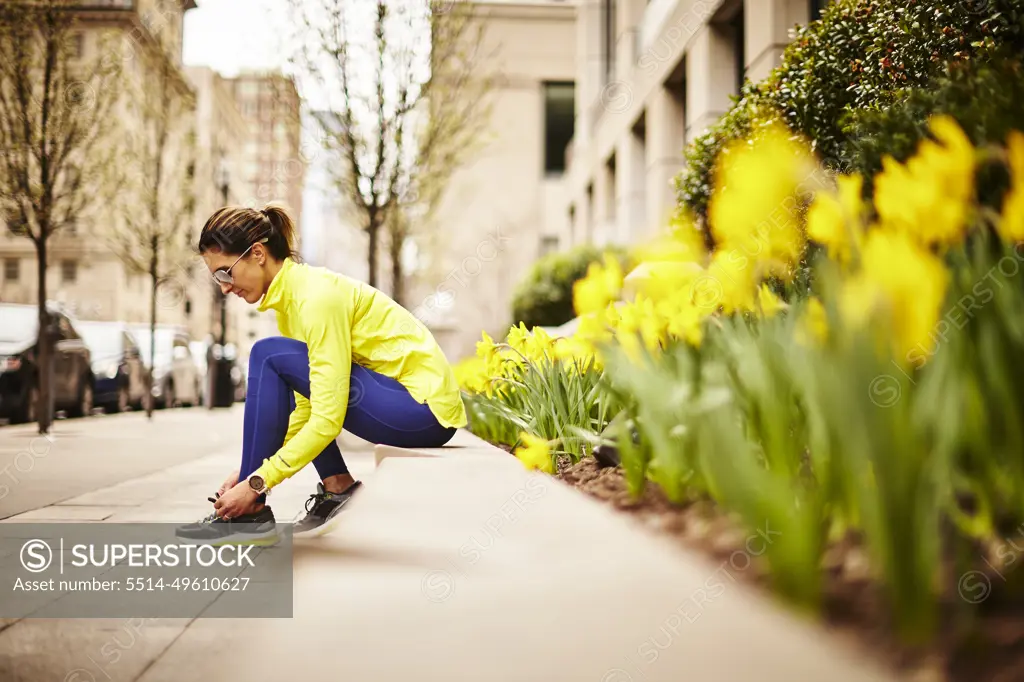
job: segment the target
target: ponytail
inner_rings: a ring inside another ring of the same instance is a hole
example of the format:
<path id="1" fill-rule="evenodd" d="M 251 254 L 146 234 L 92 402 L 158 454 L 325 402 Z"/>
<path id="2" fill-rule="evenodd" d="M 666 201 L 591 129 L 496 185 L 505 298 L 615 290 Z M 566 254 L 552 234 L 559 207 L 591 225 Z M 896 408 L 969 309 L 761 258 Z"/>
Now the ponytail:
<path id="1" fill-rule="evenodd" d="M 294 250 L 297 231 L 293 220 L 284 204 L 277 202 L 272 202 L 267 204 L 261 212 L 269 220 L 272 230 L 267 246 L 268 250 L 275 259 L 282 260 L 289 258 L 297 259 L 298 254 Z"/>
<path id="2" fill-rule="evenodd" d="M 266 248 L 272 257 L 280 261 L 290 258 L 297 261 L 301 258 L 295 248 L 297 233 L 295 224 L 285 206 L 277 202 L 271 202 L 260 210 L 244 207 L 230 206 L 219 209 L 206 222 L 201 233 L 197 250 L 200 254 L 212 249 L 231 255 L 240 255 L 259 240 L 267 239 Z"/>

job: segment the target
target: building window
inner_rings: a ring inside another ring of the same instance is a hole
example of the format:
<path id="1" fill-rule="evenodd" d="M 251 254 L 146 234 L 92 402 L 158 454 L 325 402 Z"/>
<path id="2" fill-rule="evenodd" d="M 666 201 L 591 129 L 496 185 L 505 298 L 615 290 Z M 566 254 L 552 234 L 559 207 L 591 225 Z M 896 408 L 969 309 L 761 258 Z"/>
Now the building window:
<path id="1" fill-rule="evenodd" d="M 20 278 L 20 260 L 16 258 L 8 258 L 4 260 L 3 266 L 4 280 L 8 282 L 17 282 Z"/>
<path id="2" fill-rule="evenodd" d="M 559 244 L 559 237 L 552 235 L 545 235 L 541 237 L 540 252 L 540 256 L 543 257 L 558 250 Z"/>
<path id="3" fill-rule="evenodd" d="M 602 52 L 604 60 L 604 71 L 603 75 L 605 84 L 611 81 L 615 70 L 615 48 L 617 35 L 616 22 L 617 0 L 603 0 L 602 4 L 603 12 L 603 25 Z"/>
<path id="4" fill-rule="evenodd" d="M 69 57 L 72 59 L 81 59 L 84 55 L 84 34 L 76 32 L 70 35 L 69 39 L 68 48 Z"/>
<path id="5" fill-rule="evenodd" d="M 809 19 L 812 21 L 820 19 L 821 13 L 829 3 L 829 0 L 809 0 Z"/>
<path id="6" fill-rule="evenodd" d="M 77 261 L 65 260 L 61 262 L 61 275 L 62 283 L 67 284 L 73 284 L 77 282 Z"/>
<path id="7" fill-rule="evenodd" d="M 545 148 L 545 173 L 557 175 L 564 173 L 566 167 L 565 158 L 565 151 L 574 134 L 575 103 L 574 94 L 574 84 L 570 82 L 548 82 L 544 84 Z"/>

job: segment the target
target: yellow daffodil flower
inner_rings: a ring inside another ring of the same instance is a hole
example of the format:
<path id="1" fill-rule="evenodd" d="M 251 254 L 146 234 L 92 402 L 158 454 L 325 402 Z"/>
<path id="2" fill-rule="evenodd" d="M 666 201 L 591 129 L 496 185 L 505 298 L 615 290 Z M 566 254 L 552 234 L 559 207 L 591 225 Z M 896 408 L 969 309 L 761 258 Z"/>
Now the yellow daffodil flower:
<path id="1" fill-rule="evenodd" d="M 574 283 L 573 288 L 573 303 L 576 314 L 580 316 L 602 310 L 611 302 L 617 299 L 623 284 L 623 276 L 622 269 L 618 261 L 611 254 L 606 254 L 603 263 L 590 263 L 586 277 Z"/>
<path id="2" fill-rule="evenodd" d="M 787 128 L 779 123 L 772 123 L 750 141 L 745 140 L 730 144 L 720 154 L 714 180 L 715 190 L 710 200 L 708 214 L 713 235 L 722 248 L 736 250 L 756 263 L 763 264 L 773 273 L 785 278 L 802 256 L 805 240 L 798 220 L 799 206 L 796 194 L 800 185 L 813 171 L 810 153 L 805 145 L 794 140 Z"/>
<path id="3" fill-rule="evenodd" d="M 861 198 L 863 179 L 860 175 L 841 176 L 837 179 L 838 193 L 818 192 L 808 210 L 807 217 L 807 231 L 810 238 L 828 248 L 829 256 L 838 262 L 844 264 L 849 263 L 852 253 L 861 247 L 863 232 L 862 218 L 864 211 L 864 206 Z"/>
<path id="4" fill-rule="evenodd" d="M 947 247 L 958 244 L 963 241 L 974 194 L 974 150 L 966 136 L 955 121 L 947 116 L 937 116 L 930 120 L 929 126 L 938 141 L 926 140 L 921 143 L 916 154 L 904 164 L 899 164 L 890 156 L 883 157 L 883 170 L 875 178 L 875 205 L 883 228 L 905 233 L 920 245 Z"/>
<path id="5" fill-rule="evenodd" d="M 938 322 L 947 287 L 948 273 L 940 260 L 915 244 L 908 235 L 875 230 L 867 236 L 860 271 L 844 285 L 841 297 L 841 309 L 846 320 L 856 326 L 870 325 L 890 338 L 892 350 L 899 363 L 921 365 L 933 350 L 933 335 Z"/>
<path id="6" fill-rule="evenodd" d="M 998 230 L 1001 237 L 1008 242 L 1024 242 L 1024 134 L 1019 131 L 1012 131 L 1008 137 L 1007 148 L 1011 173 L 1011 187 L 1004 200 L 1001 219 L 998 225 Z"/>
<path id="7" fill-rule="evenodd" d="M 520 438 L 521 443 L 515 450 L 515 455 L 528 470 L 539 470 L 551 474 L 555 473 L 554 461 L 551 455 L 548 441 L 522 431 Z"/>

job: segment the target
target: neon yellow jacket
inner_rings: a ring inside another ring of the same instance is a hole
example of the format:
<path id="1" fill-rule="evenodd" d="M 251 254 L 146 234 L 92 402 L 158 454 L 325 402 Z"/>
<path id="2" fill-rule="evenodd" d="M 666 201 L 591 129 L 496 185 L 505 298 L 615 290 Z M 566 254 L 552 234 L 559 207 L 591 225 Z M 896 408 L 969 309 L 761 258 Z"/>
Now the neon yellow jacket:
<path id="1" fill-rule="evenodd" d="M 310 368 L 310 400 L 296 393 L 296 408 L 291 416 L 283 447 L 264 462 L 257 472 L 270 488 L 293 475 L 313 460 L 342 430 L 348 404 L 351 364 L 355 363 L 399 381 L 418 403 L 426 403 L 441 425 L 458 428 L 467 425 L 467 417 L 453 370 L 428 329 L 412 314 L 382 292 L 366 284 L 320 267 L 314 267 L 286 259 L 259 305 L 259 311 L 274 309 L 281 335 L 307 343 Z"/>

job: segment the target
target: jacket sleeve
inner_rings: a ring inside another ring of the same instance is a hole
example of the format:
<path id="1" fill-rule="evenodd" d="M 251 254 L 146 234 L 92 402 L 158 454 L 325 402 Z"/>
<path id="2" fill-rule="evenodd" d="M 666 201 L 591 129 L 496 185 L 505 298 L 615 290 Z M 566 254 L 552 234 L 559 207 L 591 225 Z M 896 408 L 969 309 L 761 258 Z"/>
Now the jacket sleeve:
<path id="1" fill-rule="evenodd" d="M 310 401 L 299 393 L 295 393 L 296 407 L 290 415 L 288 427 L 284 440 L 283 445 L 287 445 L 292 439 L 306 423 L 310 416 L 311 410 Z"/>
<path id="2" fill-rule="evenodd" d="M 342 292 L 332 291 L 317 294 L 305 301 L 300 312 L 302 330 L 308 349 L 310 372 L 310 394 L 308 418 L 277 452 L 265 461 L 257 471 L 269 488 L 292 476 L 316 458 L 341 433 L 347 409 L 352 359 L 351 342 L 351 303 Z M 294 413 L 289 425 L 289 433 L 299 422 Z M 302 409 L 301 403 L 297 401 L 296 413 Z"/>

